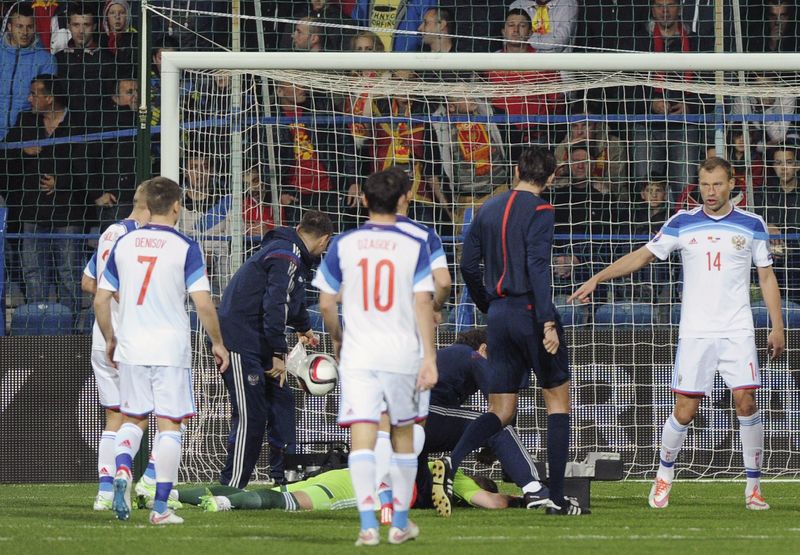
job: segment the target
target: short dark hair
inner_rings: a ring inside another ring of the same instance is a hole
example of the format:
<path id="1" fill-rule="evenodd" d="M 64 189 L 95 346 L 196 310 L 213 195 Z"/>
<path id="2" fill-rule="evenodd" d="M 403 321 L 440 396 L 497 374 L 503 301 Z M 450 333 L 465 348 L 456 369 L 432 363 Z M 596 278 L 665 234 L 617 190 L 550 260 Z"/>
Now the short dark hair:
<path id="1" fill-rule="evenodd" d="M 74 1 L 69 4 L 67 8 L 67 16 L 68 18 L 74 15 L 82 15 L 80 16 L 88 15 L 92 16 L 95 20 L 97 17 L 97 11 L 96 6 L 91 6 L 87 3 L 82 1 Z"/>
<path id="2" fill-rule="evenodd" d="M 43 84 L 44 92 L 48 95 L 53 96 L 55 100 L 63 106 L 67 106 L 67 95 L 65 89 L 64 81 L 51 74 L 39 74 L 30 82 L 39 82 Z"/>
<path id="3" fill-rule="evenodd" d="M 182 198 L 182 192 L 180 187 L 177 182 L 165 177 L 158 176 L 143 182 L 146 192 L 147 204 L 148 208 L 152 215 L 167 215 L 176 201 L 180 202 Z"/>
<path id="4" fill-rule="evenodd" d="M 436 16 L 439 22 L 446 22 L 447 29 L 452 35 L 454 20 L 451 9 L 446 8 L 435 8 L 429 8 L 436 12 Z"/>
<path id="5" fill-rule="evenodd" d="M 9 22 L 14 16 L 32 17 L 36 17 L 31 3 L 19 1 L 11 9 L 8 16 Z"/>
<path id="6" fill-rule="evenodd" d="M 505 20 L 507 20 L 510 16 L 515 15 L 519 15 L 525 17 L 529 23 L 532 23 L 531 17 L 529 13 L 524 9 L 520 8 L 510 9 L 507 13 Z"/>
<path id="7" fill-rule="evenodd" d="M 483 328 L 475 328 L 466 331 L 460 332 L 457 336 L 454 344 L 461 344 L 466 345 L 477 351 L 482 344 L 487 344 L 487 331 Z"/>
<path id="8" fill-rule="evenodd" d="M 328 216 L 320 211 L 312 210 L 305 212 L 298 227 L 302 231 L 308 233 L 317 237 L 321 237 L 333 234 L 333 226 L 332 222 Z"/>
<path id="9" fill-rule="evenodd" d="M 368 177 L 363 187 L 363 192 L 366 198 L 369 211 L 378 214 L 396 214 L 398 201 L 409 189 L 409 178 L 405 171 L 398 167 L 393 167 L 386 170 L 374 173 Z"/>
<path id="10" fill-rule="evenodd" d="M 531 146 L 523 151 L 519 158 L 517 166 L 519 171 L 519 176 L 520 180 L 540 186 L 544 186 L 549 178 L 555 173 L 557 165 L 554 154 L 547 148 L 540 146 Z"/>
<path id="11" fill-rule="evenodd" d="M 782 143 L 772 148 L 771 158 L 774 158 L 775 153 L 780 152 L 785 152 L 792 153 L 795 159 L 799 158 L 798 157 L 798 147 L 784 143 Z"/>
<path id="12" fill-rule="evenodd" d="M 699 164 L 698 169 L 698 175 L 700 171 L 710 172 L 722 167 L 726 172 L 728 180 L 733 178 L 733 169 L 731 163 L 722 157 L 714 156 L 708 158 Z"/>

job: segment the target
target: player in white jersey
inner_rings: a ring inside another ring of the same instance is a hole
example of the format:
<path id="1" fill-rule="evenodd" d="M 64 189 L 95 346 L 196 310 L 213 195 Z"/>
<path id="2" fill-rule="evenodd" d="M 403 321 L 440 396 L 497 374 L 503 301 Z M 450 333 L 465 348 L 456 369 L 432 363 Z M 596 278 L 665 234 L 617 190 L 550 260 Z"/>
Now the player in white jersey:
<path id="1" fill-rule="evenodd" d="M 119 373 L 109 362 L 105 354 L 106 344 L 96 321 L 92 333 L 92 347 L 91 362 L 98 389 L 99 400 L 105 411 L 105 424 L 98 447 L 98 463 L 99 489 L 93 505 L 94 510 L 111 510 L 113 478 L 116 467 L 115 460 L 115 452 L 116 434 L 122 424 L 123 417 L 119 410 Z M 146 202 L 145 184 L 137 186 L 133 201 L 133 209 L 128 218 L 108 226 L 101 234 L 96 251 L 84 269 L 81 284 L 83 290 L 92 294 L 96 293 L 97 277 L 103 273 L 110 252 L 119 237 L 147 223 L 150 217 Z M 112 299 L 111 304 L 112 325 L 116 328 L 117 324 L 118 303 Z M 146 427 L 148 421 L 144 420 L 141 426 Z"/>
<path id="2" fill-rule="evenodd" d="M 783 352 L 785 344 L 779 287 L 772 268 L 772 257 L 768 248 L 769 237 L 765 223 L 759 216 L 734 207 L 729 198 L 734 183 L 730 162 L 713 156 L 699 166 L 699 187 L 703 202 L 701 207 L 688 211 L 681 211 L 666 222 L 661 230 L 648 244 L 618 260 L 588 280 L 568 299 L 586 302 L 600 282 L 631 274 L 657 258 L 665 261 L 672 251 L 681 251 L 684 279 L 679 338 L 671 386 L 675 396 L 674 410 L 663 427 L 658 472 L 649 496 L 649 506 L 659 509 L 667 507 L 674 474 L 674 464 L 703 396 L 710 394 L 717 370 L 732 393 L 739 422 L 746 476 L 745 503 L 748 510 L 766 510 L 770 506 L 764 501 L 760 488 L 761 463 L 763 458 L 764 426 L 755 398 L 755 390 L 760 387 L 760 377 L 749 296 L 751 265 L 756 265 L 761 291 L 773 325 L 767 339 L 769 355 L 773 359 Z"/>
<path id="3" fill-rule="evenodd" d="M 112 508 L 121 521 L 130 517 L 130 489 L 132 460 L 138 450 L 143 434 L 139 425 L 152 412 L 156 414 L 159 432 L 158 455 L 156 461 L 156 495 L 150 518 L 151 524 L 177 524 L 184 521 L 167 508 L 168 495 L 177 480 L 181 446 L 180 421 L 195 414 L 191 378 L 191 356 L 189 320 L 185 305 L 187 291 L 196 306 L 199 318 L 209 335 L 220 373 L 228 367 L 228 353 L 222 342 L 216 311 L 212 301 L 203 256 L 198 244 L 173 229 L 180 215 L 182 192 L 177 182 L 158 176 L 146 183 L 147 204 L 151 215 L 150 223 L 119 238 L 110 253 L 96 295 L 94 304 L 97 321 L 107 345 L 106 351 L 109 361 L 120 370 L 120 410 L 126 417 L 117 435 L 115 480 Z M 112 324 L 110 303 L 115 292 L 118 296 L 119 316 L 116 330 Z"/>
<path id="4" fill-rule="evenodd" d="M 435 324 L 440 324 L 442 320 L 441 311 L 450 296 L 452 281 L 442 241 L 435 230 L 408 217 L 409 204 L 413 196 L 410 180 L 408 190 L 400 198 L 395 225 L 401 230 L 425 242 L 427 247 L 435 290 L 433 301 Z M 377 485 L 381 504 L 380 523 L 387 525 L 391 523 L 392 515 L 392 498 L 391 481 L 388 475 L 392 452 L 390 436 L 390 425 L 387 415 L 382 415 L 375 448 Z M 430 403 L 430 389 L 419 394 L 417 424 L 414 431 L 415 442 L 424 444 L 425 438 L 424 423 L 427 417 Z"/>
<path id="5" fill-rule="evenodd" d="M 376 545 L 380 542 L 374 513 L 375 463 L 374 449 L 382 402 L 386 402 L 392 426 L 392 442 L 395 448 L 390 470 L 394 496 L 394 513 L 389 535 L 389 543 L 402 543 L 418 536 L 419 530 L 407 517 L 418 460 L 413 452 L 413 423 L 418 415 L 417 397 L 419 391 L 431 389 L 437 380 L 434 339 L 434 325 L 431 294 L 434 290 L 427 249 L 423 242 L 401 231 L 395 226 L 398 201 L 406 189 L 408 177 L 401 170 L 391 169 L 371 175 L 364 184 L 364 197 L 371 219 L 363 226 L 333 239 L 312 283 L 320 289 L 320 307 L 340 361 L 341 398 L 339 424 L 350 427 L 352 446 L 349 462 L 361 523 L 357 545 Z M 339 324 L 336 305 L 338 295 L 341 299 L 346 326 L 343 333 Z"/>

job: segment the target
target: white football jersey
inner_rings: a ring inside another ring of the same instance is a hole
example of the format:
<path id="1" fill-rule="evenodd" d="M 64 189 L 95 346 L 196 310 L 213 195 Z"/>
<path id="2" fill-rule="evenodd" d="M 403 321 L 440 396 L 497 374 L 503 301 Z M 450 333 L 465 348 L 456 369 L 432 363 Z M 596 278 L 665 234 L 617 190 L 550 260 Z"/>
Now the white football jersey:
<path id="1" fill-rule="evenodd" d="M 313 284 L 323 292 L 341 295 L 344 325 L 343 342 L 341 353 L 341 368 L 371 370 L 410 374 L 417 374 L 422 354 L 422 346 L 419 338 L 414 307 L 414 293 L 424 291 L 433 292 L 434 288 L 426 245 L 422 241 L 403 232 L 393 225 L 380 225 L 369 222 L 358 229 L 342 234 L 334 239 L 317 271 Z"/>
<path id="2" fill-rule="evenodd" d="M 119 238 L 112 250 L 98 287 L 119 292 L 119 324 L 115 331 L 117 346 L 114 359 L 129 365 L 191 367 L 190 324 L 185 305 L 187 292 L 210 291 L 203 255 L 197 243 L 169 226 L 148 224 Z"/>
<path id="3" fill-rule="evenodd" d="M 428 227 L 405 216 L 397 215 L 396 227 L 402 231 L 425 242 L 428 250 L 428 254 L 432 271 L 442 268 L 447 270 L 447 261 L 441 239 L 433 229 Z"/>
<path id="4" fill-rule="evenodd" d="M 715 218 L 706 214 L 701 206 L 690 211 L 681 211 L 668 220 L 657 235 L 647 244 L 647 248 L 659 259 L 666 260 L 672 251 L 680 250 L 683 268 L 683 290 L 679 336 L 702 338 L 748 336 L 755 335 L 750 300 L 751 268 L 754 263 L 758 268 L 772 265 L 772 257 L 768 247 L 768 232 L 762 217 L 735 207 L 727 216 Z"/>
<path id="5" fill-rule="evenodd" d="M 126 219 L 110 225 L 101 233 L 96 250 L 84 269 L 84 274 L 95 280 L 99 281 L 98 276 L 102 276 L 105 269 L 106 263 L 112 249 L 118 238 L 139 227 L 136 220 Z M 92 332 L 92 350 L 105 351 L 106 343 L 98 325 L 95 320 Z M 119 306 L 116 300 L 112 298 L 111 303 L 111 315 L 113 328 L 117 330 L 118 324 Z"/>

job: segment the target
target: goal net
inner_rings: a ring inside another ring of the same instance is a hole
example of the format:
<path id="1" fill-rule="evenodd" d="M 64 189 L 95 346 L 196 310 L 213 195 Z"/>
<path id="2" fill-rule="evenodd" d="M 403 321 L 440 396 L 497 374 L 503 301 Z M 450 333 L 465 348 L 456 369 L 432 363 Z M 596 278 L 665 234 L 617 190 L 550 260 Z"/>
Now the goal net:
<path id="1" fill-rule="evenodd" d="M 796 478 L 800 460 L 800 388 L 794 334 L 800 320 L 800 251 L 798 241 L 796 99 L 800 92 L 798 55 L 761 56 L 699 55 L 514 55 L 282 54 L 278 55 L 165 53 L 162 71 L 162 174 L 179 179 L 186 191 L 186 210 L 180 228 L 203 243 L 214 294 L 218 298 L 236 267 L 258 247 L 262 234 L 276 225 L 295 225 L 307 209 L 326 211 L 339 232 L 353 227 L 366 216 L 353 196 L 370 173 L 393 165 L 404 167 L 414 185 L 410 216 L 435 228 L 443 238 L 455 287 L 437 336 L 441 347 L 453 342 L 456 332 L 485 322 L 468 299 L 458 269 L 459 245 L 474 213 L 489 198 L 513 185 L 515 159 L 528 144 L 543 145 L 554 150 L 559 167 L 549 198 L 556 209 L 556 234 L 552 265 L 555 300 L 568 331 L 573 377 L 572 459 L 580 462 L 592 451 L 621 453 L 627 478 L 651 478 L 657 466 L 661 428 L 672 406 L 670 386 L 680 307 L 680 260 L 657 262 L 633 276 L 604 285 L 588 306 L 566 306 L 565 298 L 579 283 L 614 259 L 644 244 L 676 210 L 698 206 L 696 163 L 714 153 L 732 161 L 736 182 L 734 203 L 763 215 L 770 227 L 775 267 L 782 293 L 789 351 L 782 359 L 768 364 L 765 351 L 768 321 L 757 285 L 751 290 L 764 385 L 757 395 L 766 426 L 765 474 Z M 215 479 L 224 462 L 230 410 L 222 380 L 213 372 L 201 329 L 195 336 L 198 413 L 187 431 L 182 479 L 195 481 Z M 741 477 L 743 473 L 738 425 L 730 394 L 719 379 L 711 396 L 703 401 L 679 460 L 679 475 L 686 477 Z M 325 450 L 329 444 L 347 443 L 347 433 L 336 426 L 337 391 L 323 398 L 308 397 L 296 389 L 297 453 Z M 516 424 L 525 447 L 537 460 L 546 461 L 546 416 L 540 392 L 523 392 Z M 315 331 L 323 332 L 313 289 L 307 292 Z M 269 477 L 265 456 L 256 470 L 256 480 Z M 486 403 L 475 395 L 470 406 L 483 412 Z"/>

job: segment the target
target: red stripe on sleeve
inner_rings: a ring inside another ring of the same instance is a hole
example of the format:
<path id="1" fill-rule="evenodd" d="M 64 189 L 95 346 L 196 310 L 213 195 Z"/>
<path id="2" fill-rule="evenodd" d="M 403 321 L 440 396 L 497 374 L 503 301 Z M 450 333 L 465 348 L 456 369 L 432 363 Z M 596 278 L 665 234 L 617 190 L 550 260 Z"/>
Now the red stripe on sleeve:
<path id="1" fill-rule="evenodd" d="M 555 209 L 553 205 L 549 203 L 539 205 L 536 208 L 537 213 L 538 211 L 547 210 L 554 211 Z"/>

